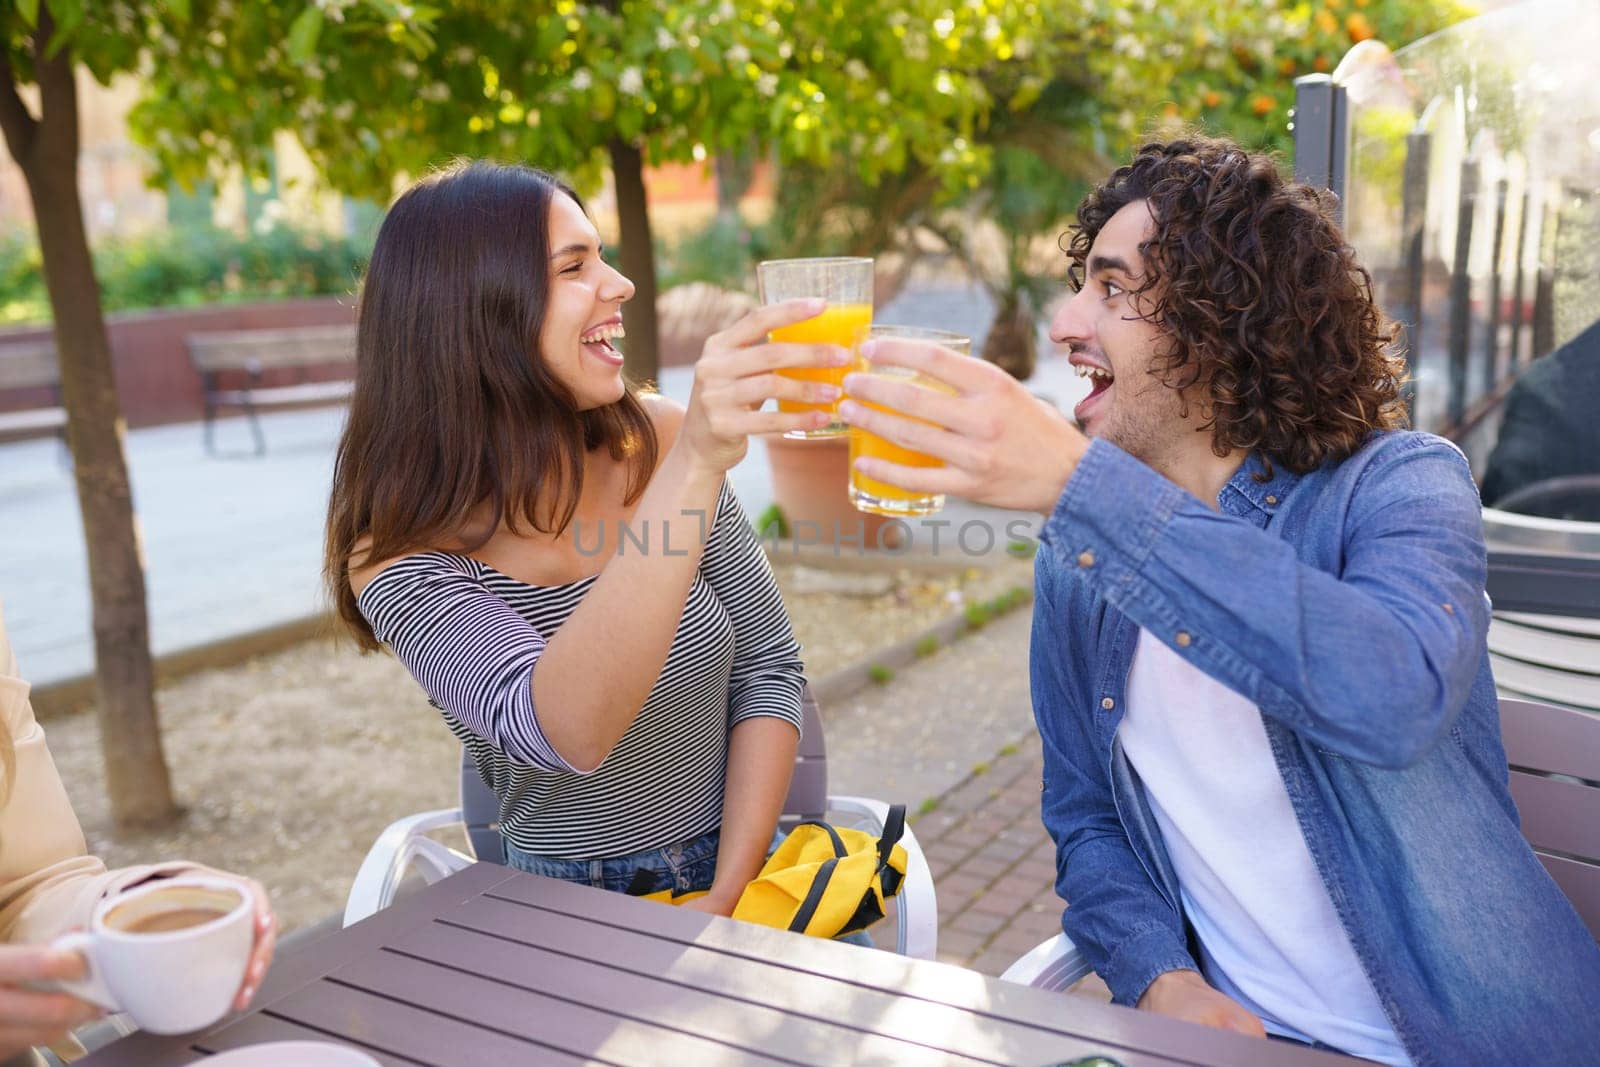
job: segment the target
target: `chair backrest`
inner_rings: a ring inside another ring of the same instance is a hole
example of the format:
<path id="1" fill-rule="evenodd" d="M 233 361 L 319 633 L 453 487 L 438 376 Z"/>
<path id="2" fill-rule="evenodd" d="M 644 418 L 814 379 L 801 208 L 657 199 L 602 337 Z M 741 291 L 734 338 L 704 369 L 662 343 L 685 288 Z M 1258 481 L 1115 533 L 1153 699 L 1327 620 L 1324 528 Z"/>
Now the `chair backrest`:
<path id="1" fill-rule="evenodd" d="M 1495 609 L 1487 641 L 1497 689 L 1514 697 L 1600 711 L 1600 555 L 1600 539 L 1571 532 L 1581 524 L 1547 522 L 1548 529 L 1536 529 L 1526 524 L 1546 521 L 1491 511 L 1485 511 L 1485 527 L 1498 530 L 1500 539 L 1533 538 L 1536 550 L 1490 547 L 1487 589 Z"/>
<path id="2" fill-rule="evenodd" d="M 780 823 L 786 830 L 800 820 L 822 818 L 827 806 L 827 761 L 825 739 L 818 706 L 808 683 L 802 689 L 802 736 L 798 747 L 795 767 Z"/>
<path id="3" fill-rule="evenodd" d="M 1600 941 L 1600 716 L 1583 711 L 1518 699 L 1502 699 L 1499 704 L 1503 739 L 1510 768 L 1510 788 L 1521 816 L 1523 833 L 1595 937 Z"/>
<path id="4" fill-rule="evenodd" d="M 505 864 L 504 842 L 499 830 L 499 799 L 483 780 L 467 749 L 463 747 L 461 757 L 460 784 L 460 802 L 464 823 L 475 857 L 481 861 Z"/>
<path id="5" fill-rule="evenodd" d="M 780 824 L 786 829 L 801 820 L 821 818 L 826 808 L 827 786 L 826 747 L 819 710 L 808 683 L 802 690 L 803 729 L 794 771 Z M 460 804 L 467 833 L 477 859 L 504 864 L 504 844 L 499 829 L 499 799 L 483 781 L 467 751 L 463 748 L 460 775 Z"/>

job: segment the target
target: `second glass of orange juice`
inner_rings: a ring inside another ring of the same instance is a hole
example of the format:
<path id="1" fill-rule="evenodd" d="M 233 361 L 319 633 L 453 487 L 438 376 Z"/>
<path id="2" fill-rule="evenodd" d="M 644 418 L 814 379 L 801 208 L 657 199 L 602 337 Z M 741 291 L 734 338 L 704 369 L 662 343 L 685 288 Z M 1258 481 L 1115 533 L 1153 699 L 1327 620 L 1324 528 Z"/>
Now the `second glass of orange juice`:
<path id="1" fill-rule="evenodd" d="M 834 344 L 847 349 L 854 346 L 859 334 L 872 320 L 873 260 L 869 258 L 841 257 L 762 261 L 758 266 L 758 284 L 761 303 L 768 305 L 801 298 L 822 298 L 827 302 L 823 311 L 813 318 L 771 331 L 769 337 L 773 342 Z M 786 412 L 827 411 L 836 415 L 831 425 L 815 430 L 792 431 L 784 436 L 796 438 L 839 436 L 849 428 L 836 418 L 837 401 L 824 404 L 779 400 L 779 410 Z M 841 385 L 849 366 L 783 369 L 778 373 L 791 378 Z"/>
<path id="2" fill-rule="evenodd" d="M 893 516 L 916 516 L 934 514 L 945 504 L 945 495 L 916 492 L 865 475 L 854 469 L 857 457 L 869 457 L 911 467 L 929 468 L 944 467 L 944 461 L 894 443 L 856 427 L 849 429 L 849 499 L 858 511 Z M 875 325 L 861 331 L 857 338 L 858 345 L 868 340 L 900 339 L 930 342 L 964 356 L 970 354 L 970 337 L 953 332 L 909 326 Z M 858 356 L 855 372 L 908 381 L 921 387 L 951 393 L 950 387 L 936 380 L 901 367 L 878 365 Z M 901 414 L 882 405 L 860 400 L 865 406 L 892 414 Z"/>

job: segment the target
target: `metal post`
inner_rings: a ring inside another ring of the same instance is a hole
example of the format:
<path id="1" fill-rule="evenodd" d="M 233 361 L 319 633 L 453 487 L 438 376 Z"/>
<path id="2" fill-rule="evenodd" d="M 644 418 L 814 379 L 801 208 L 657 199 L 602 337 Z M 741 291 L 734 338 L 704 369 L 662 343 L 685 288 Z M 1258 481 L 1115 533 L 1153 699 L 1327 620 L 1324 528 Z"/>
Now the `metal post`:
<path id="1" fill-rule="evenodd" d="M 1523 335 L 1526 322 L 1525 295 L 1526 291 L 1525 262 L 1527 254 L 1531 203 L 1531 192 L 1526 187 L 1522 195 L 1518 225 L 1518 244 L 1514 278 L 1514 291 L 1512 311 L 1510 357 L 1510 371 L 1514 373 L 1523 361 Z"/>
<path id="2" fill-rule="evenodd" d="M 1481 166 L 1476 159 L 1469 157 L 1461 164 L 1461 182 L 1456 239 L 1450 286 L 1448 426 L 1453 430 L 1465 416 L 1467 375 L 1471 324 L 1469 257 Z"/>
<path id="3" fill-rule="evenodd" d="M 1330 137 L 1330 160 L 1328 187 L 1335 195 L 1335 219 L 1342 227 L 1345 217 L 1344 213 L 1347 185 L 1350 149 L 1348 123 L 1349 113 L 1347 90 L 1343 85 L 1335 83 L 1332 87 L 1333 119 Z"/>
<path id="4" fill-rule="evenodd" d="M 1492 392 L 1498 383 L 1499 367 L 1502 281 L 1500 267 L 1503 245 L 1509 181 L 1503 177 L 1495 183 L 1495 220 L 1491 250 L 1487 328 L 1484 346 L 1483 388 L 1485 393 Z"/>
<path id="5" fill-rule="evenodd" d="M 1407 363 L 1404 399 L 1408 420 L 1414 426 L 1416 416 L 1416 375 L 1422 351 L 1424 259 L 1424 244 L 1428 191 L 1428 175 L 1431 150 L 1431 134 L 1418 130 L 1407 134 L 1402 191 L 1402 273 L 1400 318 L 1404 326 L 1404 357 Z"/>
<path id="6" fill-rule="evenodd" d="M 1314 74 L 1295 79 L 1296 94 L 1293 120 L 1295 180 L 1304 184 L 1329 189 L 1337 198 L 1336 215 L 1342 222 L 1348 151 L 1347 99 L 1344 87 L 1336 84 L 1328 75 Z"/>
<path id="7" fill-rule="evenodd" d="M 1554 347 L 1554 259 L 1559 228 L 1562 191 L 1559 187 L 1552 187 L 1547 192 L 1541 214 L 1538 267 L 1536 273 L 1534 311 L 1530 359 L 1537 359 L 1549 353 Z"/>

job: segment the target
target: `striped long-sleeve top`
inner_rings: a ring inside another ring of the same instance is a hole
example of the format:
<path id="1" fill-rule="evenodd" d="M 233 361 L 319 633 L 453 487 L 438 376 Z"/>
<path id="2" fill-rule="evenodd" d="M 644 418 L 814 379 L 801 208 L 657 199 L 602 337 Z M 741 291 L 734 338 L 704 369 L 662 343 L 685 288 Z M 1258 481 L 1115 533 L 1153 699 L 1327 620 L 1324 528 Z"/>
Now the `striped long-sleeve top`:
<path id="1" fill-rule="evenodd" d="M 595 582 L 595 576 L 555 586 L 529 585 L 464 556 L 434 550 L 393 562 L 368 584 L 357 602 L 378 638 L 393 649 L 472 756 L 485 781 L 499 797 L 502 834 L 522 851 L 561 858 L 601 858 L 639 852 L 703 834 L 720 825 L 730 729 L 753 716 L 779 716 L 800 729 L 803 670 L 799 649 L 769 566 L 737 500 L 724 484 L 706 546 L 662 670 L 638 715 L 598 768 L 584 775 L 567 764 L 544 737 L 532 699 L 531 674 L 548 638 L 567 620 Z M 615 650 L 595 649 L 593 670 L 602 672 Z"/>

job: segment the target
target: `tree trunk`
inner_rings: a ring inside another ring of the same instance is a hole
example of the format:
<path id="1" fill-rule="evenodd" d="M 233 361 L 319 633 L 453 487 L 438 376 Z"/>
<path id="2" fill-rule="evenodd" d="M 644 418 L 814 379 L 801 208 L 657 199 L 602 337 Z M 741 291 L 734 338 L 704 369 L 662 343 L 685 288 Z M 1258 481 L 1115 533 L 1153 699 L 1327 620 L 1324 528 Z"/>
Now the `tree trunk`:
<path id="1" fill-rule="evenodd" d="M 731 149 L 718 153 L 714 159 L 717 195 L 717 219 L 724 224 L 735 224 L 739 222 L 739 203 L 751 185 L 755 167 L 755 156 L 746 145 L 738 149 Z"/>
<path id="2" fill-rule="evenodd" d="M 120 825 L 149 825 L 176 816 L 155 706 L 144 577 L 122 440 L 123 427 L 99 293 L 87 240 L 77 182 L 78 124 L 70 47 L 46 61 L 44 43 L 54 31 L 47 6 L 42 6 L 34 47 L 42 113 L 34 120 L 21 103 L 8 62 L 0 89 L 0 118 L 11 153 L 22 168 L 34 209 L 61 370 L 61 386 L 89 564 L 98 689 L 98 716 L 112 812 Z"/>
<path id="3" fill-rule="evenodd" d="M 614 138 L 608 145 L 614 181 L 620 230 L 620 270 L 635 284 L 635 297 L 622 307 L 626 342 L 623 348 L 626 373 L 635 381 L 654 381 L 658 375 L 659 363 L 658 329 L 656 309 L 657 285 L 653 240 L 643 177 L 643 157 L 638 146 Z"/>
<path id="4" fill-rule="evenodd" d="M 1019 381 L 1024 381 L 1031 377 L 1036 365 L 1037 339 L 1037 326 L 1027 300 L 1014 290 L 1004 294 L 983 346 L 982 358 L 1001 367 Z"/>

